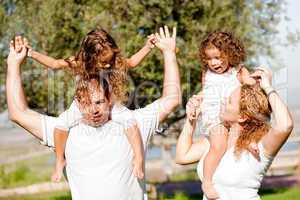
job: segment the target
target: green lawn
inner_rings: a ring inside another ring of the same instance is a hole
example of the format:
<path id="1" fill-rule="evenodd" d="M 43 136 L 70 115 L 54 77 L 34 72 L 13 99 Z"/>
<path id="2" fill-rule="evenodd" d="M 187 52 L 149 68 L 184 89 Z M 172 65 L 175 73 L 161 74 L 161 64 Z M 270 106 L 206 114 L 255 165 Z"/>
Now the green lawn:
<path id="1" fill-rule="evenodd" d="M 299 188 L 281 189 L 264 191 L 262 195 L 261 194 L 262 200 L 296 200 L 300 199 L 300 186 Z M 31 195 L 27 196 L 22 196 L 9 198 L 5 198 L 5 200 L 66 200 L 71 200 L 71 196 L 69 192 L 67 191 L 63 191 L 59 192 L 55 192 L 48 194 Z M 199 196 L 188 196 L 182 193 L 179 193 L 174 196 L 166 197 L 167 196 L 162 196 L 158 199 L 161 200 L 198 200 L 202 198 Z M 0 198 L 0 200 L 4 200 L 4 199 Z"/>
<path id="2" fill-rule="evenodd" d="M 22 196 L 6 198 L 0 198 L 0 200 L 71 200 L 71 195 L 69 191 L 61 191 L 59 192 L 55 191 L 57 192 L 42 194 L 34 195 Z"/>
<path id="3" fill-rule="evenodd" d="M 45 156 L 41 156 L 30 159 L 29 160 L 21 161 L 11 164 L 4 165 L 0 165 L 0 187 L 1 189 L 18 187 L 23 186 L 29 185 L 42 182 L 46 182 L 50 181 L 51 174 L 53 169 L 53 164 L 48 162 L 53 162 L 50 160 L 54 160 L 52 155 L 47 155 Z"/>

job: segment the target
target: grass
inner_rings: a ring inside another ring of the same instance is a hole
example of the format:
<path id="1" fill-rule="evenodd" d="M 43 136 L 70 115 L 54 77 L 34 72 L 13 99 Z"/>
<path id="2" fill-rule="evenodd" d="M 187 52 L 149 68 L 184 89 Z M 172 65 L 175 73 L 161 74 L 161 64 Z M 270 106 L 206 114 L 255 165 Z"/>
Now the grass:
<path id="1" fill-rule="evenodd" d="M 300 199 L 300 187 L 296 187 L 298 188 L 286 188 L 271 190 L 265 190 L 260 192 L 261 199 L 264 200 L 296 200 Z M 202 199 L 202 196 L 198 195 L 194 196 L 189 196 L 181 192 L 179 192 L 174 195 L 175 196 L 169 196 L 163 195 L 159 197 L 159 200 L 197 200 Z"/>
<path id="2" fill-rule="evenodd" d="M 270 192 L 266 193 L 263 194 L 262 199 L 263 200 L 295 200 L 300 199 L 300 188 L 291 188 L 289 189 L 282 189 L 274 190 Z"/>
<path id="3" fill-rule="evenodd" d="M 0 167 L 0 188 L 2 189 L 11 188 L 29 185 L 42 182 L 46 182 L 50 181 L 50 177 L 52 172 L 52 164 L 49 163 L 49 159 L 51 161 L 52 158 L 50 154 L 46 156 L 42 156 L 34 158 L 24 161 L 20 161 L 12 164 L 2 165 Z"/>
<path id="4" fill-rule="evenodd" d="M 13 197 L 0 198 L 0 200 L 34 200 L 71 200 L 71 195 L 69 191 L 58 191 L 51 193 L 38 194 L 34 195 L 21 196 Z"/>
<path id="5" fill-rule="evenodd" d="M 295 200 L 299 199 L 300 195 L 300 187 L 296 188 L 282 189 L 271 190 L 268 190 L 261 192 L 261 196 L 262 200 Z M 71 196 L 69 191 L 63 191 L 59 192 L 56 192 L 43 194 L 33 195 L 14 197 L 9 198 L 5 198 L 5 200 L 66 200 L 71 200 Z M 173 196 L 167 196 L 163 195 L 159 197 L 159 200 L 198 200 L 202 199 L 202 196 L 188 196 L 185 194 L 181 192 L 177 193 Z M 4 199 L 0 198 L 0 200 L 4 200 Z"/>

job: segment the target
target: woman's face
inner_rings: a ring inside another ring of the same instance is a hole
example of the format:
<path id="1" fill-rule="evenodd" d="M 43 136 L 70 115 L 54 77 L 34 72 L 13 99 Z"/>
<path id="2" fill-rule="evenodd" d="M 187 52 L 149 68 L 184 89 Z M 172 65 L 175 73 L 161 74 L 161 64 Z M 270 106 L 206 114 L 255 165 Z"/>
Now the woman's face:
<path id="1" fill-rule="evenodd" d="M 221 107 L 220 117 L 222 121 L 226 123 L 231 124 L 238 122 L 240 118 L 240 105 L 239 107 L 240 101 L 240 97 L 241 87 L 238 87 L 237 89 L 233 91 L 233 92 L 228 99 L 226 99 L 225 103 L 224 101 Z"/>
<path id="2" fill-rule="evenodd" d="M 206 57 L 206 61 L 208 65 L 209 70 L 216 73 L 221 74 L 227 71 L 229 67 L 229 63 L 227 58 L 226 56 L 222 54 L 220 50 L 214 46 L 210 45 L 212 46 L 207 47 L 205 51 Z"/>

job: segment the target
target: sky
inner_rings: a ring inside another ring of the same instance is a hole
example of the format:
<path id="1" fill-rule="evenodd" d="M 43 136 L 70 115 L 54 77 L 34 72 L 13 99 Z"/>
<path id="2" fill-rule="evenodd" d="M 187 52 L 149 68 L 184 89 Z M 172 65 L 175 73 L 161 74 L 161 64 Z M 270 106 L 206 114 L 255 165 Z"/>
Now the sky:
<path id="1" fill-rule="evenodd" d="M 275 47 L 277 52 L 278 57 L 285 67 L 278 71 L 274 73 L 274 81 L 276 85 L 279 90 L 280 95 L 287 101 L 290 106 L 300 108 L 300 61 L 299 63 L 300 55 L 300 43 L 286 47 L 280 46 Z M 278 29 L 280 36 L 283 41 L 286 36 L 288 30 L 293 32 L 300 31 L 300 11 L 299 13 L 300 5 L 300 0 L 287 0 L 287 11 L 286 15 L 291 20 L 287 21 L 283 21 L 279 24 Z M 300 112 L 299 115 L 300 118 Z"/>
<path id="2" fill-rule="evenodd" d="M 277 47 L 278 55 L 285 67 L 278 72 L 274 73 L 275 84 L 277 84 L 279 93 L 285 100 L 288 104 L 289 110 L 291 111 L 294 121 L 294 133 L 300 134 L 300 60 L 300 43 L 292 46 L 284 47 Z M 287 0 L 287 15 L 290 19 L 289 21 L 283 22 L 278 26 L 280 33 L 280 37 L 284 38 L 286 35 L 286 30 L 289 30 L 295 32 L 296 30 L 300 31 L 300 11 L 299 13 L 300 5 L 300 0 Z"/>

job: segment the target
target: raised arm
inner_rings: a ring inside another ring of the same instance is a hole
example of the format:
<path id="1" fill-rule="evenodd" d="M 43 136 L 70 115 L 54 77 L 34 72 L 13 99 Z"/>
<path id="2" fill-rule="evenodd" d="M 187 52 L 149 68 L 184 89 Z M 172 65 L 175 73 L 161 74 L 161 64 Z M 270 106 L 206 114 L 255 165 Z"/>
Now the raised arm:
<path id="1" fill-rule="evenodd" d="M 41 64 L 47 67 L 55 70 L 58 69 L 62 69 L 68 67 L 69 63 L 63 59 L 56 59 L 52 57 L 46 55 L 38 52 L 32 49 L 28 42 L 26 38 L 24 38 L 24 45 L 28 48 L 28 52 L 27 55 L 35 60 Z"/>
<path id="2" fill-rule="evenodd" d="M 137 66 L 138 64 L 142 62 L 142 61 L 149 53 L 154 46 L 156 37 L 155 39 L 155 37 L 153 33 L 152 35 L 148 36 L 148 38 L 146 44 L 136 53 L 126 60 L 128 67 L 133 68 Z"/>
<path id="3" fill-rule="evenodd" d="M 21 74 L 20 67 L 26 56 L 26 48 L 23 44 L 23 39 L 19 36 L 15 38 L 15 41 L 10 41 L 10 50 L 9 55 L 7 59 L 7 66 L 6 89 L 6 93 L 8 109 L 10 119 L 21 126 L 28 131 L 33 135 L 42 141 L 42 123 L 41 119 L 42 115 L 28 108 L 21 80 Z"/>
<path id="4" fill-rule="evenodd" d="M 162 122 L 181 102 L 182 95 L 181 92 L 180 80 L 179 71 L 176 58 L 176 29 L 174 26 L 172 35 L 171 37 L 167 26 L 163 27 L 165 28 L 160 28 L 160 34 L 156 33 L 156 46 L 162 51 L 164 60 L 164 74 L 163 89 L 162 96 L 159 100 L 160 102 L 159 121 Z"/>
<path id="5" fill-rule="evenodd" d="M 273 156 L 275 156 L 282 146 L 285 143 L 293 129 L 293 122 L 292 117 L 287 107 L 273 88 L 271 84 L 272 80 L 272 74 L 270 70 L 266 68 L 259 68 L 259 70 L 255 72 L 252 76 L 260 77 L 260 85 L 267 95 L 272 110 L 273 118 L 274 122 L 269 132 L 263 137 L 262 141 L 267 154 Z"/>
<path id="6" fill-rule="evenodd" d="M 209 143 L 207 139 L 203 137 L 202 137 L 197 141 L 193 142 L 193 135 L 195 131 L 196 123 L 198 117 L 200 113 L 200 106 L 202 99 L 201 95 L 195 95 L 191 98 L 190 98 L 186 106 L 186 114 L 187 118 L 184 125 L 181 133 L 178 139 L 176 149 L 176 157 L 175 159 L 177 164 L 190 164 L 199 161 L 205 153 L 209 148 Z"/>

